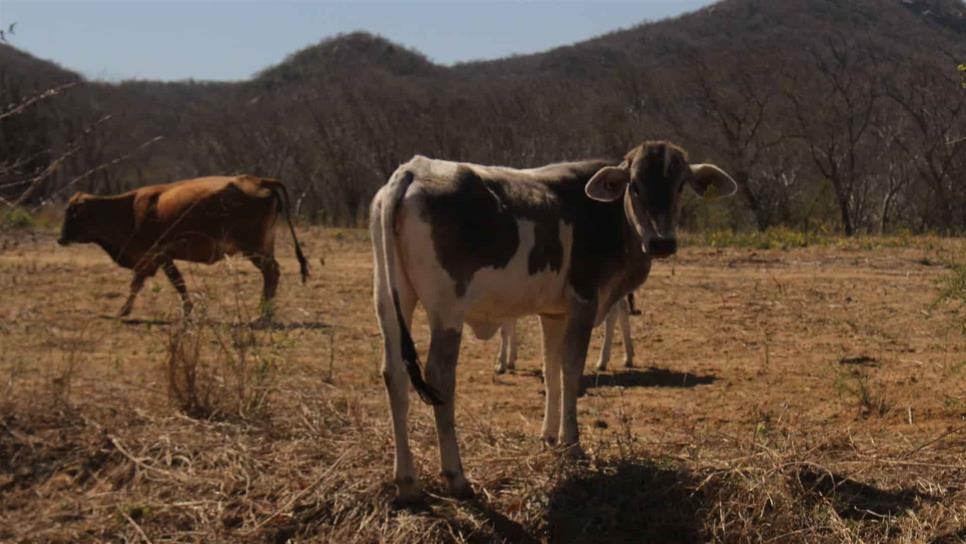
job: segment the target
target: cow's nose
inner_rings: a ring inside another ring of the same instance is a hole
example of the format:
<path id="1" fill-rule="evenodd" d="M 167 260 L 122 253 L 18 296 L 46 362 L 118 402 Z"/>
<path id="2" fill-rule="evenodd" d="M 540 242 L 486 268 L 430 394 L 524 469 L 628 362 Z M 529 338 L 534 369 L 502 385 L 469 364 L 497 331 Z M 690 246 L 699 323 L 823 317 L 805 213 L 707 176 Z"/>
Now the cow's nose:
<path id="1" fill-rule="evenodd" d="M 63 237 L 59 237 L 56 241 L 58 245 L 64 246 L 68 245 L 68 241 Z"/>
<path id="2" fill-rule="evenodd" d="M 649 246 L 649 252 L 655 257 L 667 257 L 676 253 L 677 249 L 677 243 L 675 238 L 655 238 L 650 241 Z"/>

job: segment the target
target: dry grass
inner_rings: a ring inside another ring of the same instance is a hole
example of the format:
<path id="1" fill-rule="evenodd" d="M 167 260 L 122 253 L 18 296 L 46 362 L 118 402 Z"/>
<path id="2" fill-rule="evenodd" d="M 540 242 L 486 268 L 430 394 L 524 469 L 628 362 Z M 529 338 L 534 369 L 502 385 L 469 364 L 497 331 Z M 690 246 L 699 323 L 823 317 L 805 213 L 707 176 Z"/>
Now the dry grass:
<path id="1" fill-rule="evenodd" d="M 0 257 L 0 290 L 7 294 L 0 316 L 0 541 L 265 542 L 964 542 L 966 533 L 966 343 L 953 323 L 956 308 L 930 305 L 948 268 L 932 264 L 961 249 L 959 241 L 935 241 L 936 246 L 869 250 L 828 247 L 782 250 L 688 248 L 674 262 L 659 265 L 640 299 L 645 315 L 633 324 L 645 367 L 587 377 L 579 411 L 588 460 L 573 463 L 538 445 L 541 408 L 538 335 L 531 321 L 524 327 L 518 372 L 501 377 L 491 374 L 498 346 L 468 338 L 464 342 L 457 411 L 464 462 L 478 495 L 473 501 L 454 501 L 441 494 L 432 420 L 428 408 L 415 404 L 411 416 L 414 453 L 427 485 L 427 500 L 418 508 L 399 509 L 392 505 L 392 441 L 378 366 L 380 342 L 371 309 L 368 248 L 360 231 L 314 231 L 303 236 L 314 259 L 327 257 L 307 288 L 296 284 L 294 260 L 285 259 L 279 327 L 255 332 L 243 325 L 257 312 L 259 276 L 243 262 L 191 268 L 186 276 L 199 304 L 192 324 L 180 326 L 173 290 L 159 277 L 145 289 L 130 321 L 105 318 L 121 304 L 128 277 L 91 248 L 55 249 L 47 236 L 7 239 Z M 426 349 L 425 325 L 417 317 L 417 345 Z"/>

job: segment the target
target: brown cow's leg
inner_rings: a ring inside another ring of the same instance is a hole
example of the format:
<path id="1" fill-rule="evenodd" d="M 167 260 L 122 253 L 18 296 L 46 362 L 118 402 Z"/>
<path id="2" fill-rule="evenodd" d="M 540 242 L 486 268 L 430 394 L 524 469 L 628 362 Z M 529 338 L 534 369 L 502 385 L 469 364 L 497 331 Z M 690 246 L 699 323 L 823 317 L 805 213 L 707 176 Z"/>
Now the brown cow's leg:
<path id="1" fill-rule="evenodd" d="M 186 318 L 191 313 L 193 306 L 188 293 L 184 279 L 180 272 L 172 260 L 167 260 L 162 263 L 162 269 L 177 291 L 181 299 L 183 308 L 183 313 Z"/>
<path id="2" fill-rule="evenodd" d="M 274 301 L 280 276 L 280 271 L 279 266 L 273 255 L 267 254 L 254 254 L 249 256 L 250 261 L 261 271 L 263 278 L 263 292 L 260 307 L 261 315 L 255 323 L 263 325 L 270 323 L 274 316 Z"/>
<path id="3" fill-rule="evenodd" d="M 129 296 L 119 312 L 118 317 L 125 317 L 129 315 L 132 310 L 135 299 L 142 288 L 146 279 L 146 278 L 150 276 L 136 271 L 130 286 L 130 291 Z"/>

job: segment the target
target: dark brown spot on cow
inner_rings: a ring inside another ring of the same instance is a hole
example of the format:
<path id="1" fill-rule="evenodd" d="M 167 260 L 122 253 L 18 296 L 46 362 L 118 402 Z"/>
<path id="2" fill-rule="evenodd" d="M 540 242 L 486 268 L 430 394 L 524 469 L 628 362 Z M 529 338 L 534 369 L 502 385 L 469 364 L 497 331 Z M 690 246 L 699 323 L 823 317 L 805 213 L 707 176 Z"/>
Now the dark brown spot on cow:
<path id="1" fill-rule="evenodd" d="M 528 273 L 532 275 L 548 269 L 558 272 L 563 266 L 563 247 L 560 237 L 559 220 L 567 221 L 568 217 L 562 217 L 552 189 L 548 191 L 548 183 L 524 176 L 513 176 L 510 170 L 505 177 L 482 177 L 470 168 L 461 168 L 452 183 L 445 184 L 427 180 L 421 182 L 426 194 L 421 216 L 432 225 L 432 236 L 437 259 L 456 284 L 455 291 L 458 296 L 463 296 L 474 273 L 484 267 L 505 268 L 519 249 L 520 239 L 518 219 L 534 222 L 534 246 L 528 254 Z"/>
<path id="2" fill-rule="evenodd" d="M 493 190 L 497 184 L 490 180 L 483 180 L 469 169 L 464 169 L 457 176 L 453 184 L 442 186 L 424 182 L 428 194 L 421 216 L 432 225 L 432 237 L 437 260 L 454 281 L 456 296 L 463 296 L 474 273 L 484 267 L 505 268 L 516 251 L 520 242 L 515 219 Z"/>
<path id="3" fill-rule="evenodd" d="M 553 271 L 558 271 L 562 268 L 563 254 L 563 247 L 560 239 L 559 222 L 550 217 L 535 223 L 535 228 L 534 232 L 535 242 L 528 257 L 528 274 L 533 275 L 548 268 Z"/>

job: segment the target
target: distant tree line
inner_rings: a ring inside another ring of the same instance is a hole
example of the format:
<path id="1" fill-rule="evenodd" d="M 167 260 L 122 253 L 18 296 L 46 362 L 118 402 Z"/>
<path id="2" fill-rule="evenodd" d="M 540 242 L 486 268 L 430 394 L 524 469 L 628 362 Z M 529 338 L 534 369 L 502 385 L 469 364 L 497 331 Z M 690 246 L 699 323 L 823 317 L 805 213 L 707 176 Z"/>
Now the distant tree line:
<path id="1" fill-rule="evenodd" d="M 867 0 L 786 1 L 727 0 L 709 12 L 620 32 L 552 53 L 445 68 L 379 38 L 357 33 L 326 41 L 243 83 L 88 83 L 64 76 L 39 78 L 30 85 L 0 69 L 0 124 L 0 199 L 33 203 L 62 199 L 74 190 L 116 192 L 140 185 L 208 174 L 245 172 L 281 179 L 292 188 L 302 218 L 331 225 L 360 225 L 370 199 L 397 166 L 416 153 L 442 158 L 525 167 L 585 157 L 617 157 L 643 139 L 669 139 L 681 143 L 697 161 L 713 161 L 734 175 L 741 195 L 707 215 L 707 205 L 693 197 L 683 212 L 686 228 L 765 229 L 778 226 L 852 234 L 896 231 L 966 233 L 966 96 L 960 64 L 965 57 L 966 25 L 952 14 L 943 26 L 903 9 L 916 4 Z M 15 106 L 53 88 L 58 92 L 11 115 Z M 934 0 L 931 10 L 963 3 Z"/>

